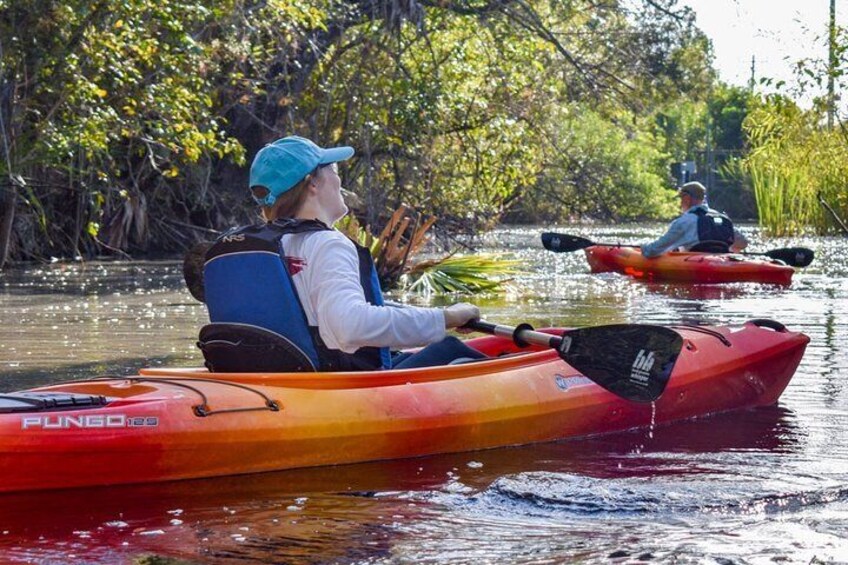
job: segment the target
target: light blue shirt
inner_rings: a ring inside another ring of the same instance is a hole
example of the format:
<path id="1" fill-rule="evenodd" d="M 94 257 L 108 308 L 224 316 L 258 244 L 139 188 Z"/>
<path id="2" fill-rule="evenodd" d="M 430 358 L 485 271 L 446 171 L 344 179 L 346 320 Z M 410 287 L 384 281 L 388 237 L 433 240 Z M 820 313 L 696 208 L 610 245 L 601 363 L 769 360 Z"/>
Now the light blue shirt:
<path id="1" fill-rule="evenodd" d="M 641 246 L 642 256 L 649 257 L 654 257 L 671 250 L 679 248 L 687 249 L 693 246 L 699 242 L 698 231 L 698 215 L 690 212 L 702 207 L 705 211 L 709 209 L 706 204 L 700 204 L 692 207 L 672 222 L 665 234 L 653 242 Z"/>

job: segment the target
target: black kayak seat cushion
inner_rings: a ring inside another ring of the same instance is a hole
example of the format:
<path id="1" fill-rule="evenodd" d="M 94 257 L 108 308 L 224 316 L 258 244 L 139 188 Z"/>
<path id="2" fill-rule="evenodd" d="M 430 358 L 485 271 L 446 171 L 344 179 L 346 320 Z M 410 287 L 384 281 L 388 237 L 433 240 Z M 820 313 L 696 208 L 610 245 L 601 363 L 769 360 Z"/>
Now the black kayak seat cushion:
<path id="1" fill-rule="evenodd" d="M 292 342 L 280 334 L 254 325 L 235 323 L 211 323 L 201 328 L 197 345 L 203 353 L 206 367 L 212 372 L 228 373 L 241 372 L 313 372 L 317 370 L 310 358 Z"/>

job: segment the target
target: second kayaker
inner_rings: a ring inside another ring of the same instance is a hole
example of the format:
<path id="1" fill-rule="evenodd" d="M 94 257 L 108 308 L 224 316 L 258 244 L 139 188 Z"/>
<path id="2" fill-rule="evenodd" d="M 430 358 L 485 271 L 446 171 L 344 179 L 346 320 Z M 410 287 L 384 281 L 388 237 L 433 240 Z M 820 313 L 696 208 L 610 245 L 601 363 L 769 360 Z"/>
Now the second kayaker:
<path id="1" fill-rule="evenodd" d="M 734 251 L 740 251 L 747 246 L 747 240 L 734 226 L 729 217 L 722 213 L 708 207 L 705 202 L 706 189 L 700 182 L 690 182 L 683 185 L 678 192 L 682 214 L 672 222 L 664 235 L 652 242 L 641 246 L 642 254 L 646 257 L 654 257 L 673 250 Z M 709 243 L 709 248 L 698 249 L 698 244 Z"/>
<path id="2" fill-rule="evenodd" d="M 480 358 L 485 356 L 453 337 L 446 337 L 446 329 L 456 328 L 481 316 L 478 307 L 462 302 L 445 308 L 385 307 L 370 252 L 331 227 L 347 213 L 336 164 L 354 155 L 353 147 L 322 148 L 305 138 L 290 135 L 265 146 L 257 154 L 250 169 L 250 192 L 261 208 L 264 224 L 235 228 L 222 235 L 207 253 L 204 274 L 205 298 L 212 322 L 254 326 L 277 333 L 311 360 L 312 367 L 324 371 L 374 370 L 381 368 L 408 368 L 446 364 L 461 357 Z M 403 353 L 390 357 L 391 349 L 427 346 L 415 354 Z"/>

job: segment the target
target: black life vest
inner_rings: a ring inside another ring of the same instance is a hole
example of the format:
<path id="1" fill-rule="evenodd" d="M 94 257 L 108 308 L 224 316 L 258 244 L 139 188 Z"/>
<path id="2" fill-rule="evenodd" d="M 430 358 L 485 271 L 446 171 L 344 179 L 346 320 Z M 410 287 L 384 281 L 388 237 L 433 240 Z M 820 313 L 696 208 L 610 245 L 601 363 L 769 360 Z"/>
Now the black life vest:
<path id="1" fill-rule="evenodd" d="M 364 347 L 351 354 L 328 348 L 320 337 L 318 327 L 309 325 L 286 263 L 282 241 L 283 235 L 329 230 L 328 226 L 317 220 L 284 219 L 270 223 L 234 228 L 220 236 L 207 253 L 204 274 L 205 297 L 211 322 L 255 326 L 279 334 L 307 358 L 312 370 L 327 371 L 345 371 L 372 370 L 391 367 L 389 348 Z M 359 260 L 360 279 L 366 299 L 371 304 L 382 305 L 383 301 L 376 270 L 369 250 L 356 244 Z"/>
<path id="2" fill-rule="evenodd" d="M 689 212 L 698 216 L 697 230 L 699 242 L 714 241 L 724 243 L 731 247 L 734 241 L 734 228 L 732 222 L 729 217 L 722 213 L 704 206 L 699 206 Z"/>

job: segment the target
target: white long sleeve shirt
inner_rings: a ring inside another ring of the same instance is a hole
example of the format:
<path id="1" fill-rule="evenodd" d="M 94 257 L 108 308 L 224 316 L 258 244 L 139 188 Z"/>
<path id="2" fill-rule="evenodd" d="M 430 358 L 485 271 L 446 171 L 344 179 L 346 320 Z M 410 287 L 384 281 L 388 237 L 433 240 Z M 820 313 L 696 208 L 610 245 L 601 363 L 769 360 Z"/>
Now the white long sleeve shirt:
<path id="1" fill-rule="evenodd" d="M 364 346 L 401 348 L 421 346 L 440 341 L 446 334 L 443 309 L 414 307 L 398 308 L 372 305 L 366 301 L 359 275 L 359 260 L 355 245 L 340 232 L 333 230 L 285 235 L 282 244 L 294 285 L 303 306 L 309 325 L 318 326 L 320 335 L 327 347 L 351 353 Z"/>

